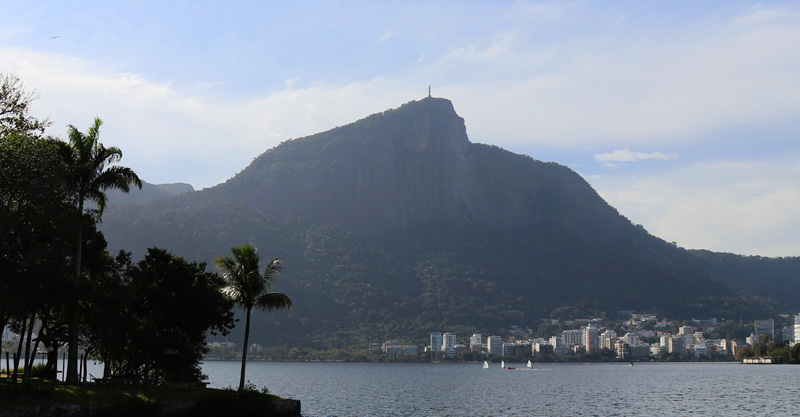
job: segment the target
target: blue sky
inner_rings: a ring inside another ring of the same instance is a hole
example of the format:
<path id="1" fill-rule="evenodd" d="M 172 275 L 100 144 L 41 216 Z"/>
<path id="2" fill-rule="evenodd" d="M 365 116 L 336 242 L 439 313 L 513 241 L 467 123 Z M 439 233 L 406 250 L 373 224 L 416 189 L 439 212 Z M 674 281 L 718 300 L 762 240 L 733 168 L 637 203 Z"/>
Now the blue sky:
<path id="1" fill-rule="evenodd" d="M 213 186 L 240 172 L 254 157 L 283 141 L 324 131 L 425 96 L 431 83 L 434 96 L 449 98 L 466 122 L 469 139 L 572 167 L 626 217 L 658 236 L 684 247 L 765 256 L 800 256 L 800 98 L 800 5 L 794 2 L 572 1 L 536 2 L 429 1 L 423 2 L 116 1 L 112 2 L 0 0 L 4 23 L 0 28 L 0 72 L 17 74 L 27 87 L 41 94 L 33 113 L 52 119 L 51 134 L 63 136 L 68 123 L 85 130 L 96 115 L 104 119 L 102 142 L 122 148 L 125 164 L 153 183 L 188 182 L 198 188 Z"/>

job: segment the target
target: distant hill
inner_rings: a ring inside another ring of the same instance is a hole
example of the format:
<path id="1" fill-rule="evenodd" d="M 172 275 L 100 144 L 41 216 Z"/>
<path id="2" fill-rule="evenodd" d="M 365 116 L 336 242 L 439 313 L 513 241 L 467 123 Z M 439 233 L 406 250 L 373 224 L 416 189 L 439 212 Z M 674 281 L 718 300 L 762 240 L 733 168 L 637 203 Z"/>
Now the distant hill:
<path id="1" fill-rule="evenodd" d="M 447 99 L 425 98 L 323 133 L 285 142 L 259 156 L 242 172 L 221 185 L 133 206 L 111 205 L 101 226 L 113 250 L 126 249 L 140 257 L 148 247 L 159 246 L 192 260 L 208 261 L 247 241 L 257 246 L 265 258 L 282 257 L 285 267 L 276 290 L 290 294 L 296 309 L 261 316 L 254 326 L 254 339 L 264 344 L 346 346 L 402 336 L 422 338 L 427 331 L 447 329 L 491 333 L 511 325 L 531 325 L 560 307 L 571 306 L 590 314 L 614 314 L 619 310 L 651 311 L 676 318 L 709 317 L 761 317 L 800 305 L 791 292 L 800 289 L 800 270 L 797 258 L 766 260 L 683 250 L 650 235 L 640 226 L 634 225 L 605 202 L 582 177 L 566 167 L 467 140 L 465 123 Z M 735 267 L 745 261 L 749 268 Z"/>
<path id="2" fill-rule="evenodd" d="M 107 191 L 108 199 L 108 204 L 113 205 L 132 205 L 146 203 L 159 199 L 183 194 L 193 192 L 194 188 L 189 184 L 184 183 L 162 184 L 151 184 L 144 181 L 141 190 L 132 189 L 130 193 L 124 193 L 116 189 Z"/>

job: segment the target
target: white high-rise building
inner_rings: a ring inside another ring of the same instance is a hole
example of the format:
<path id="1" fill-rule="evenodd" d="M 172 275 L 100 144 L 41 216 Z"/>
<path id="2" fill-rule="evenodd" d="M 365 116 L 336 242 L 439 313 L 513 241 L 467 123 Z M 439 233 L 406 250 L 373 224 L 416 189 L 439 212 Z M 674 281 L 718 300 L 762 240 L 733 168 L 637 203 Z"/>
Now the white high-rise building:
<path id="1" fill-rule="evenodd" d="M 483 347 L 481 334 L 473 334 L 470 338 L 470 350 L 473 351 L 478 351 L 482 350 Z"/>
<path id="2" fill-rule="evenodd" d="M 800 343 L 800 314 L 799 314 L 795 316 L 794 333 L 794 343 Z"/>
<path id="3" fill-rule="evenodd" d="M 499 336 L 489 336 L 487 339 L 487 348 L 490 355 L 502 356 L 502 338 Z"/>
<path id="4" fill-rule="evenodd" d="M 693 333 L 693 344 L 701 344 L 705 343 L 705 339 L 704 334 L 702 331 L 697 331 Z"/>
<path id="5" fill-rule="evenodd" d="M 617 334 L 612 330 L 607 330 L 600 334 L 599 345 L 600 348 L 606 348 L 610 350 L 614 350 L 615 348 L 614 344 L 615 344 L 617 338 Z"/>
<path id="6" fill-rule="evenodd" d="M 638 335 L 634 333 L 628 332 L 622 338 L 623 341 L 628 344 L 632 346 L 636 345 L 640 343 L 640 339 Z"/>
<path id="7" fill-rule="evenodd" d="M 443 341 L 442 334 L 443 333 L 437 332 L 432 332 L 430 336 L 430 350 L 433 352 L 438 352 L 442 350 Z"/>
<path id="8" fill-rule="evenodd" d="M 683 355 L 686 351 L 683 337 L 670 337 L 666 340 L 667 344 L 666 343 L 667 352 L 676 354 Z"/>

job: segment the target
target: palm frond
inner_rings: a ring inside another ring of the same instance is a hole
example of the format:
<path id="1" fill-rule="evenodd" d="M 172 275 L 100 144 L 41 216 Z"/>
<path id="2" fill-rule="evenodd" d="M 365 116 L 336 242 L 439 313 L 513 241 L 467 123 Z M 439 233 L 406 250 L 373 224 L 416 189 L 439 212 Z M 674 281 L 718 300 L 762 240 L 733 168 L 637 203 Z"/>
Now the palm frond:
<path id="1" fill-rule="evenodd" d="M 122 151 L 116 147 L 106 147 L 99 141 L 100 129 L 102 125 L 102 119 L 95 117 L 93 125 L 88 128 L 86 135 L 70 124 L 67 129 L 69 148 L 63 153 L 64 159 L 72 169 L 72 176 L 76 189 L 77 199 L 82 200 L 87 199 L 96 203 L 98 215 L 102 215 L 106 204 L 106 196 L 104 191 L 111 189 L 118 189 L 128 193 L 131 183 L 141 189 L 141 181 L 131 168 L 116 166 L 111 166 L 122 158 Z"/>
<path id="2" fill-rule="evenodd" d="M 255 306 L 261 310 L 270 311 L 278 309 L 292 309 L 292 303 L 289 297 L 282 293 L 272 292 L 271 292 L 260 295 L 256 301 Z"/>
<path id="3" fill-rule="evenodd" d="M 265 271 L 263 276 L 266 288 L 268 290 L 270 289 L 272 284 L 276 281 L 279 274 L 282 268 L 281 262 L 281 258 L 275 258 L 268 264 Z"/>

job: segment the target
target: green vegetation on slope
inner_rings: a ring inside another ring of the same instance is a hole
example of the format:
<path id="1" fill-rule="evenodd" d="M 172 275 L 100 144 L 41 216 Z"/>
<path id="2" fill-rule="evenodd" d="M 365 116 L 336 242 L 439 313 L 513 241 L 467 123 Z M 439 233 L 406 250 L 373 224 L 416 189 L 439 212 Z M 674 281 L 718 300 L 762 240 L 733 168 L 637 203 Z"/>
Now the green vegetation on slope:
<path id="1" fill-rule="evenodd" d="M 118 207 L 110 210 L 102 226 L 113 245 L 137 253 L 154 244 L 191 259 L 208 260 L 245 241 L 282 260 L 286 270 L 277 290 L 291 295 L 295 310 L 254 316 L 252 340 L 263 345 L 329 349 L 366 345 L 370 342 L 405 337 L 423 341 L 429 331 L 451 330 L 488 333 L 513 325 L 530 326 L 565 304 L 587 314 L 614 313 L 618 310 L 646 311 L 674 318 L 762 318 L 800 306 L 779 289 L 782 282 L 798 286 L 800 269 L 785 268 L 795 260 L 770 260 L 778 266 L 761 270 L 754 259 L 752 273 L 732 273 L 740 258 L 720 259 L 721 266 L 650 235 L 640 226 L 632 224 L 604 201 L 583 178 L 566 167 L 511 153 L 493 146 L 469 143 L 463 122 L 446 99 L 425 99 L 305 138 L 290 140 L 263 154 L 237 176 L 214 188 L 134 207 Z"/>

